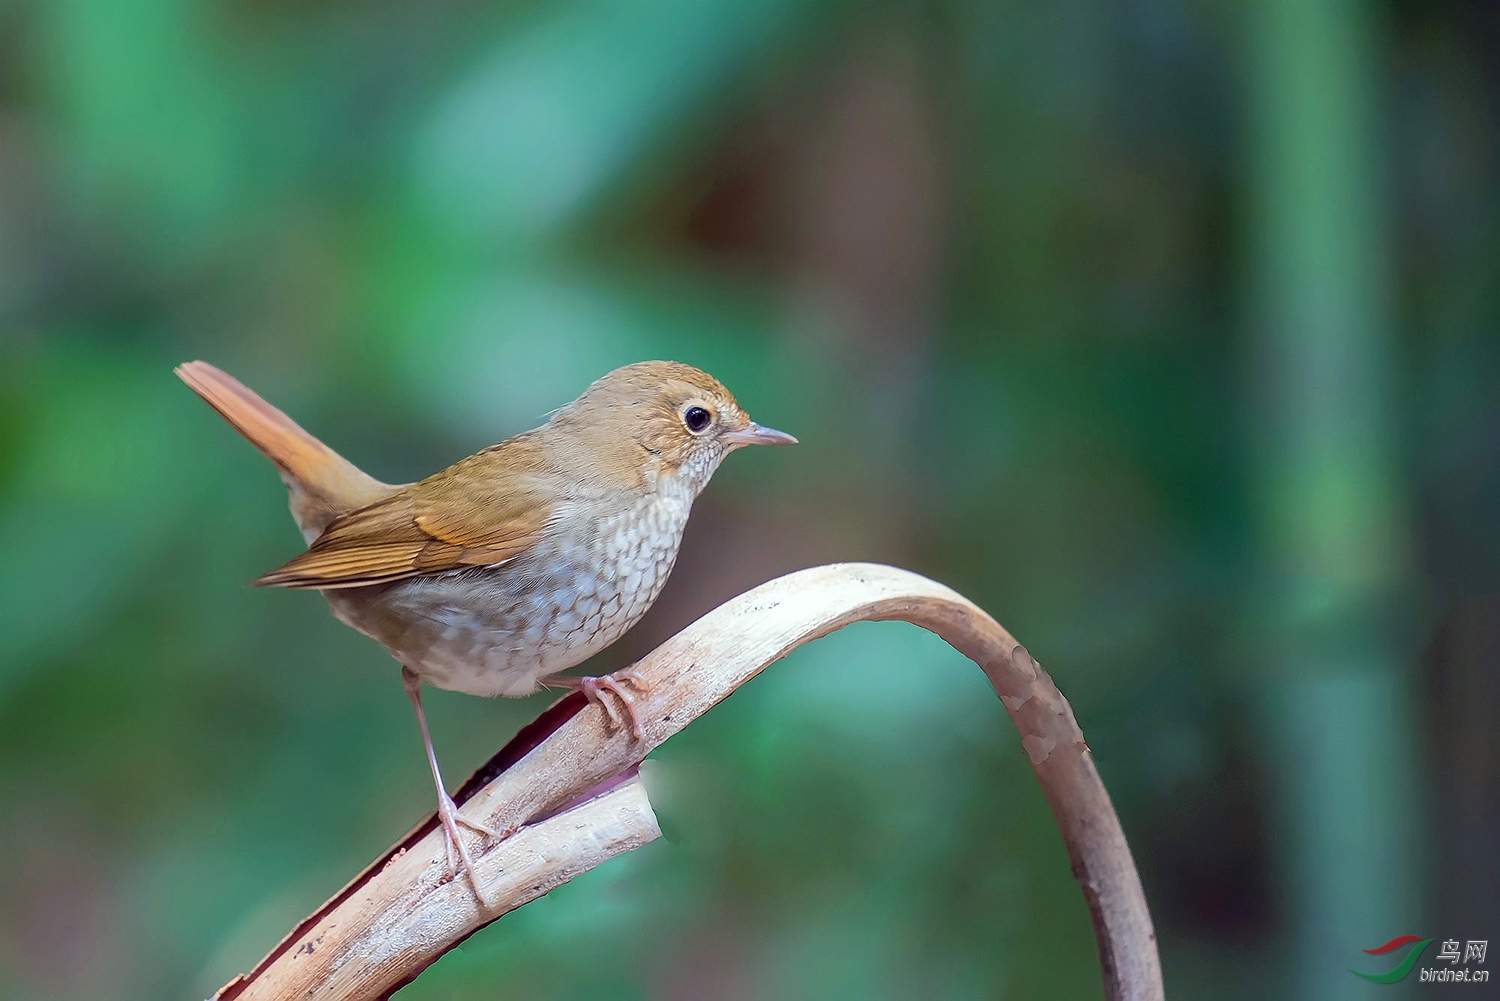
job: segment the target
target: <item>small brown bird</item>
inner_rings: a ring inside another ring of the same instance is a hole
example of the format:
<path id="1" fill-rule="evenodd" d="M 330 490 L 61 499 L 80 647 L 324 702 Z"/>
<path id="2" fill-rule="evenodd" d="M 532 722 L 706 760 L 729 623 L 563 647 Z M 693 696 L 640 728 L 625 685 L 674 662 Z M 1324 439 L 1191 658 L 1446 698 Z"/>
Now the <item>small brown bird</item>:
<path id="1" fill-rule="evenodd" d="M 291 512 L 310 548 L 255 584 L 322 590 L 337 618 L 380 643 L 397 659 L 419 723 L 434 783 L 452 872 L 455 852 L 473 881 L 473 864 L 458 830 L 459 822 L 491 837 L 497 833 L 460 815 L 443 784 L 421 703 L 421 683 L 480 696 L 526 696 L 542 685 L 580 689 L 616 722 L 641 732 L 627 683 L 639 683 L 627 670 L 605 677 L 556 677 L 614 642 L 642 617 L 661 591 L 676 557 L 691 505 L 727 454 L 745 445 L 794 444 L 795 437 L 753 423 L 722 384 L 704 371 L 676 362 L 639 362 L 608 373 L 539 427 L 496 444 L 416 483 L 390 486 L 367 475 L 225 372 L 199 360 L 177 367 L 176 374 L 275 464 L 289 490 Z M 607 691 L 620 700 L 623 716 L 601 695 Z"/>

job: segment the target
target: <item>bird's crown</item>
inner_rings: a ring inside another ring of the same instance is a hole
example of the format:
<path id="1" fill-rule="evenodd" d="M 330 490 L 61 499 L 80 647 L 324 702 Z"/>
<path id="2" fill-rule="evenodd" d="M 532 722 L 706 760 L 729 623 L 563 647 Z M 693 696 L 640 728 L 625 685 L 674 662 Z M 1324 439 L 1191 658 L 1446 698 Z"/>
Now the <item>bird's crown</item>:
<path id="1" fill-rule="evenodd" d="M 722 382 L 696 367 L 673 361 L 644 361 L 617 368 L 595 381 L 575 400 L 555 413 L 549 424 L 581 441 L 597 442 L 608 451 L 624 448 L 619 458 L 644 459 L 651 465 L 690 476 L 699 490 L 728 452 L 747 444 L 787 444 L 796 439 L 754 424 Z"/>

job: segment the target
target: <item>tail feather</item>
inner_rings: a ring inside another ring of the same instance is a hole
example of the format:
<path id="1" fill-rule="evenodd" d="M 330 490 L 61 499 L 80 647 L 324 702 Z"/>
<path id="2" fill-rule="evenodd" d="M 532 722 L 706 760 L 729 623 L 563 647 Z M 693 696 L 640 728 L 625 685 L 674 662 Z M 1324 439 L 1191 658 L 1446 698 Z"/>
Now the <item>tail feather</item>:
<path id="1" fill-rule="evenodd" d="M 259 450 L 275 464 L 290 491 L 292 514 L 310 542 L 336 517 L 386 497 L 395 489 L 370 477 L 237 380 L 211 364 L 193 360 L 174 369 L 178 376 Z"/>

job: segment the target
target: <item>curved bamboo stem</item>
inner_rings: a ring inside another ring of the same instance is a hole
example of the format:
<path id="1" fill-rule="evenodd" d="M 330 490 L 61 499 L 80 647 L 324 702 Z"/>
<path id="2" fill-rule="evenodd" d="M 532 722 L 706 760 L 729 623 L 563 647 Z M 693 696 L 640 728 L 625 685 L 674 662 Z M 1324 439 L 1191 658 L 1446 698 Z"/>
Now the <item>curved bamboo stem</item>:
<path id="1" fill-rule="evenodd" d="M 215 1001 L 297 998 L 375 998 L 387 996 L 468 935 L 503 913 L 611 856 L 654 838 L 655 821 L 634 777 L 578 806 L 580 799 L 634 768 L 649 751 L 794 648 L 859 620 L 905 620 L 936 633 L 983 668 L 1021 734 L 1021 742 L 1051 806 L 1093 918 L 1107 997 L 1111 1001 L 1160 1001 L 1164 995 L 1153 927 L 1139 878 L 1120 825 L 1069 705 L 1037 662 L 990 615 L 952 590 L 909 571 L 873 564 L 838 564 L 803 570 L 766 583 L 718 607 L 634 665 L 642 681 L 636 703 L 645 738 L 638 741 L 611 726 L 602 710 L 573 695 L 553 706 L 465 785 L 456 797 L 466 815 L 512 836 L 480 846 L 476 858 L 488 907 L 481 905 L 465 883 L 448 878 L 442 833 L 430 818 L 293 931 L 255 970 L 221 989 Z"/>

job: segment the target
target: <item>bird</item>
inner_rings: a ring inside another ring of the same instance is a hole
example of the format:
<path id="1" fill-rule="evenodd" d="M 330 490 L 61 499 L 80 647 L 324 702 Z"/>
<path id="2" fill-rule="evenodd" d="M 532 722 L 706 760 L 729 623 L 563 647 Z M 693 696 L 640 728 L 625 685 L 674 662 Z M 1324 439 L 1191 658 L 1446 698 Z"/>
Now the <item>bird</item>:
<path id="1" fill-rule="evenodd" d="M 544 686 L 579 690 L 604 710 L 611 725 L 643 736 L 631 689 L 644 684 L 630 669 L 599 677 L 559 676 L 619 639 L 654 603 L 672 570 L 692 504 L 727 455 L 746 445 L 795 445 L 796 437 L 753 422 L 722 382 L 698 368 L 669 360 L 627 364 L 599 378 L 539 426 L 494 444 L 415 483 L 389 485 L 368 475 L 226 372 L 202 360 L 177 366 L 178 376 L 274 464 L 287 488 L 291 513 L 307 549 L 252 584 L 321 591 L 336 618 L 382 645 L 395 658 L 416 717 L 437 797 L 450 878 L 461 864 L 482 904 L 480 885 L 459 825 L 491 839 L 501 834 L 461 813 L 445 787 L 422 704 L 422 684 L 478 696 L 524 697 Z"/>

